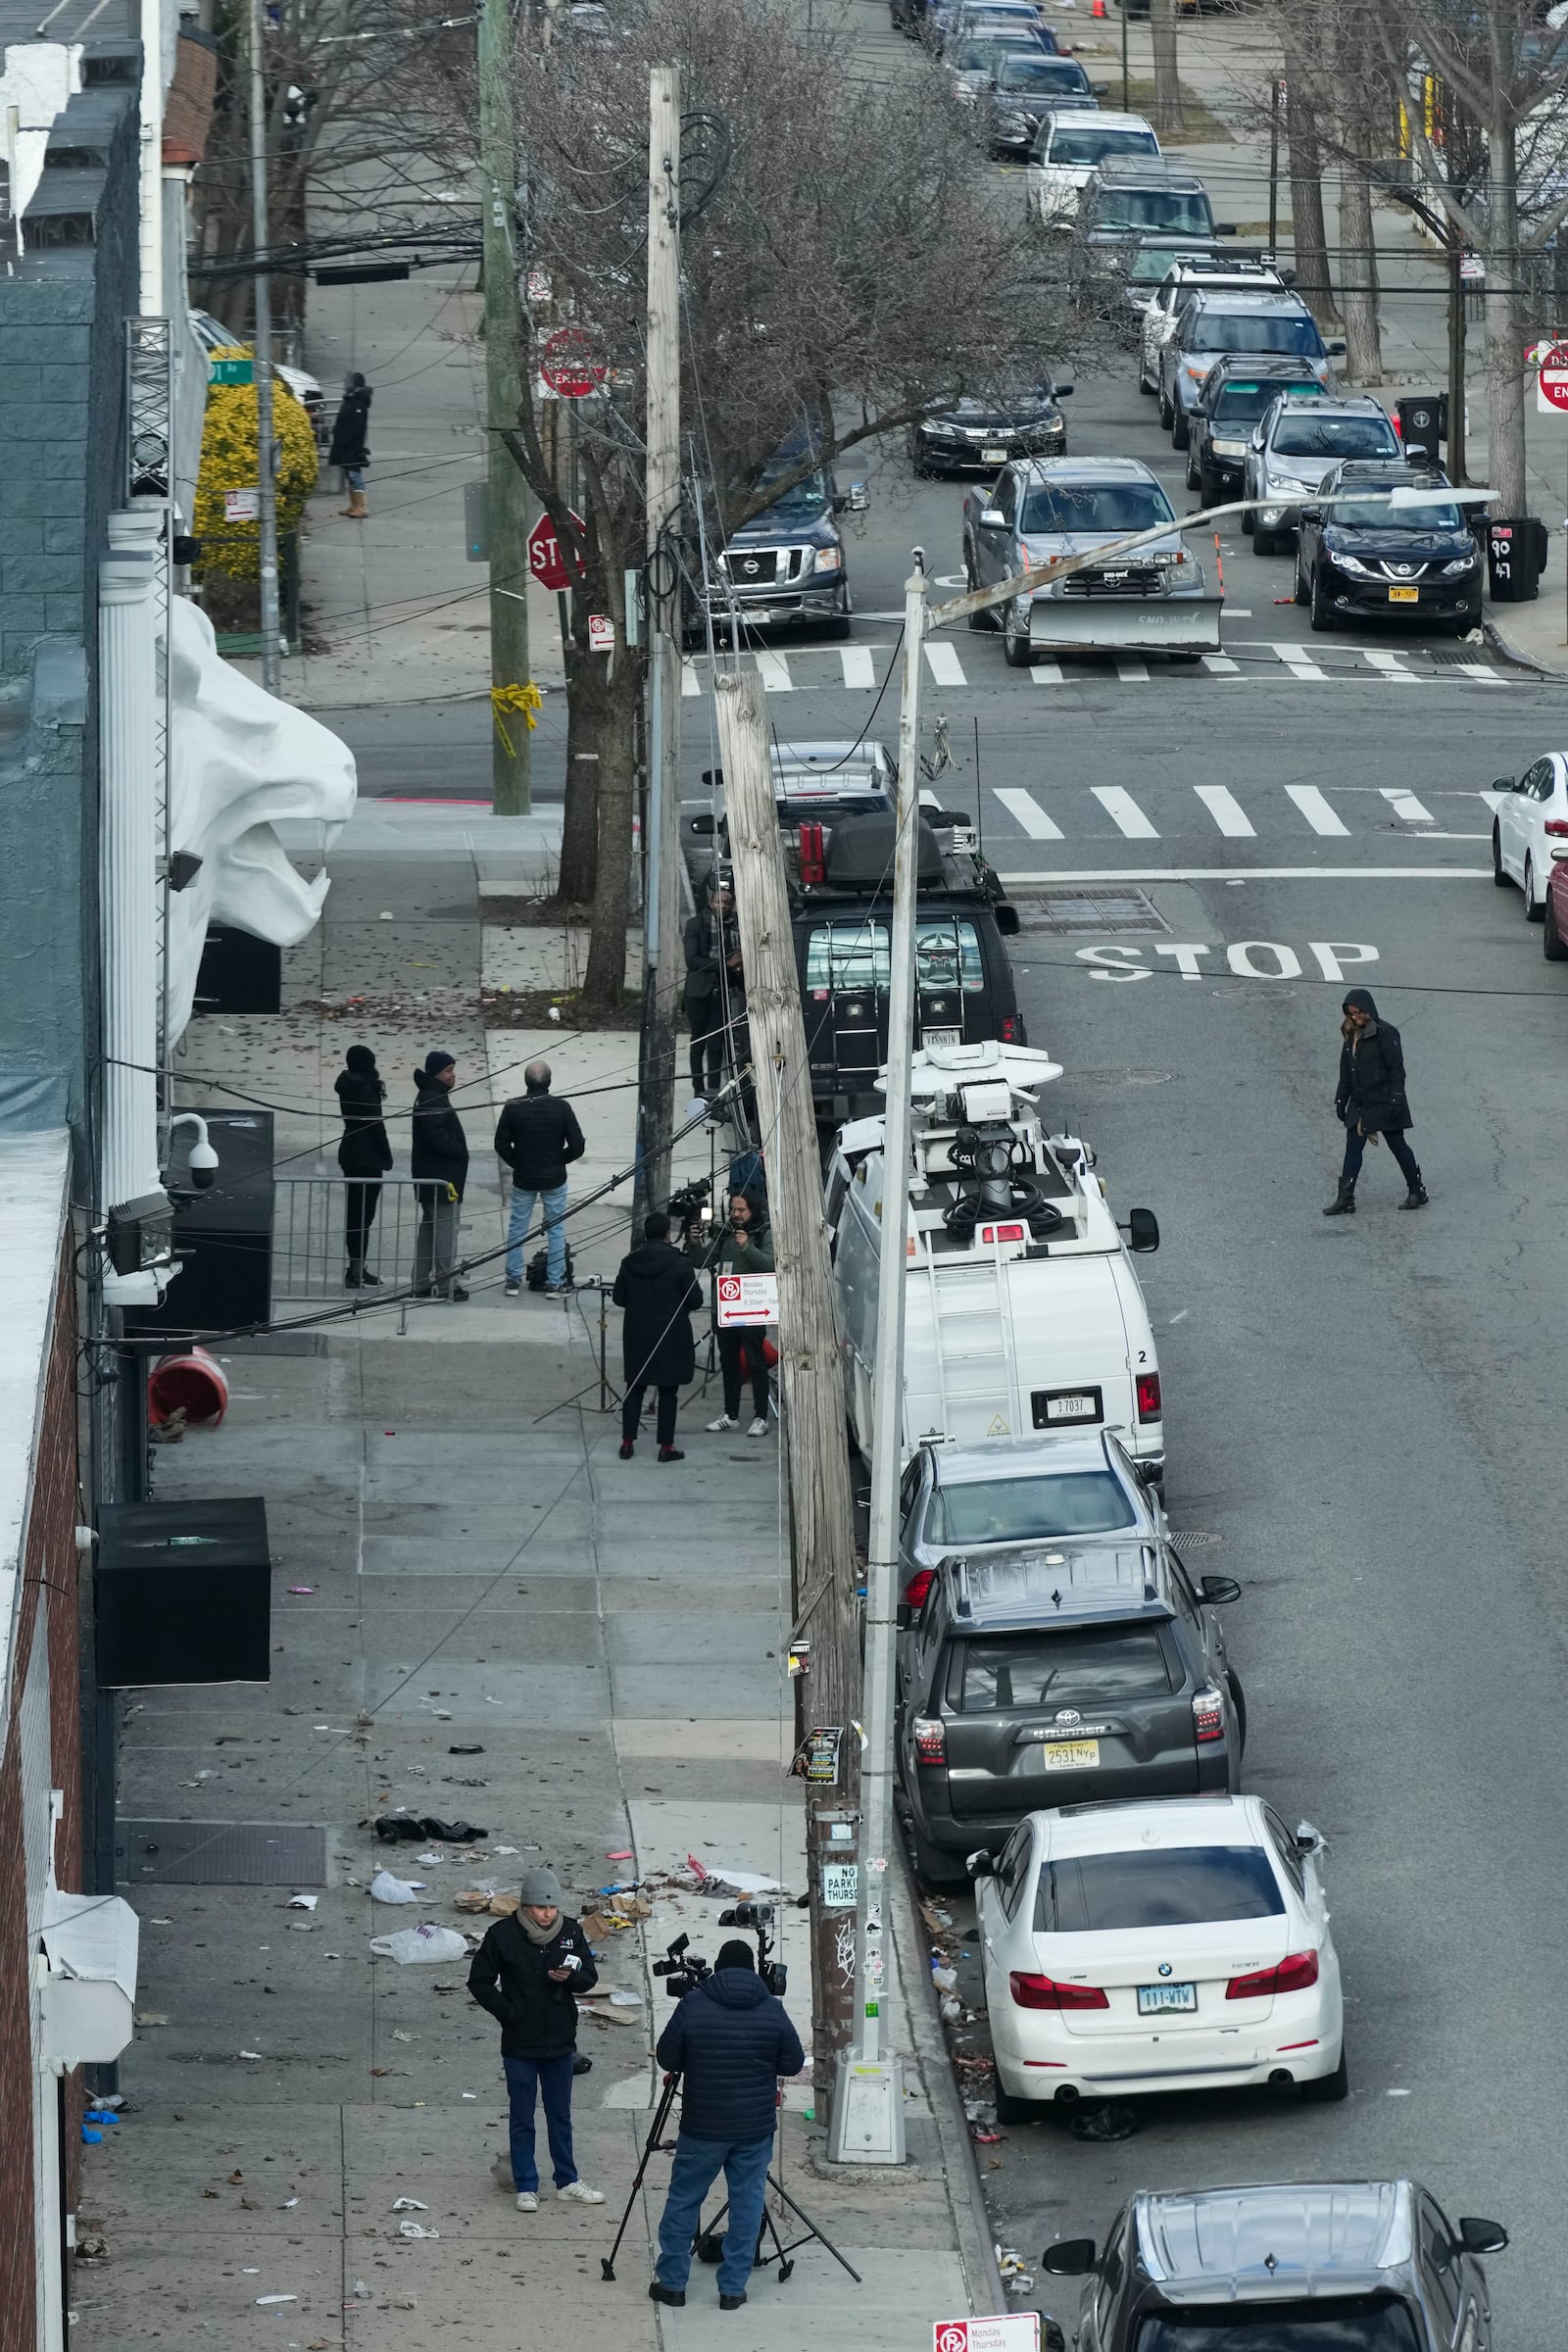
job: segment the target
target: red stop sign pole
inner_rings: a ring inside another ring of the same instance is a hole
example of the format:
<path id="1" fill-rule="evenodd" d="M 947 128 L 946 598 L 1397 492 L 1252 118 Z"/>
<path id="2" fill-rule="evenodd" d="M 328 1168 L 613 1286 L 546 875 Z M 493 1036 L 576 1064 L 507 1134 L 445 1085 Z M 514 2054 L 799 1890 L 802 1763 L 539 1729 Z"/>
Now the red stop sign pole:
<path id="1" fill-rule="evenodd" d="M 563 593 L 574 585 L 581 575 L 581 564 L 574 551 L 570 564 L 563 554 L 554 523 L 548 514 L 543 514 L 529 531 L 526 543 L 527 562 L 530 574 L 537 584 L 548 591 Z M 583 527 L 582 518 L 573 512 L 571 519 L 579 530 Z"/>

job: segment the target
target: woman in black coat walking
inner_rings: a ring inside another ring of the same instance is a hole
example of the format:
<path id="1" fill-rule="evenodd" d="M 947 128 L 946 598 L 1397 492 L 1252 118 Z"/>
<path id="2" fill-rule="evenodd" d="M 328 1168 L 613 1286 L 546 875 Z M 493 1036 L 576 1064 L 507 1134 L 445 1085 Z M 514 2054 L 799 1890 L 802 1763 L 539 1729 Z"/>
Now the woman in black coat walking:
<path id="1" fill-rule="evenodd" d="M 350 504 L 339 513 L 346 518 L 361 519 L 368 517 L 364 469 L 368 465 L 368 422 L 372 394 L 362 372 L 349 374 L 334 423 L 327 464 L 341 468 Z"/>
<path id="2" fill-rule="evenodd" d="M 347 1182 L 345 1224 L 347 1263 L 345 1287 L 379 1286 L 379 1277 L 368 1271 L 366 1263 L 369 1232 L 377 1211 L 382 1188 L 380 1180 L 394 1164 L 381 1110 L 387 1089 L 378 1072 L 372 1050 L 363 1045 L 348 1048 L 344 1067 L 334 1082 L 344 1123 L 344 1133 L 338 1148 L 338 1162 Z"/>
<path id="3" fill-rule="evenodd" d="M 632 1458 L 646 1388 L 651 1384 L 658 1390 L 658 1459 L 663 1463 L 685 1458 L 673 1445 L 679 1387 L 695 1377 L 695 1344 L 689 1317 L 704 1306 L 704 1292 L 686 1255 L 669 1243 L 670 1219 L 657 1211 L 645 1220 L 643 1244 L 623 1258 L 611 1296 L 623 1309 L 623 1368 L 625 1383 L 619 1458 Z"/>
<path id="4" fill-rule="evenodd" d="M 1385 1140 L 1409 1187 L 1400 1209 L 1418 1209 L 1429 1202 L 1421 1171 L 1404 1137 L 1412 1122 L 1407 1099 L 1402 1049 L 1398 1029 L 1378 1017 L 1374 999 L 1365 989 L 1351 989 L 1344 999 L 1340 1070 L 1334 1108 L 1347 1130 L 1344 1161 L 1336 1200 L 1322 1212 L 1330 1216 L 1355 1213 L 1355 1188 L 1367 1141 Z"/>

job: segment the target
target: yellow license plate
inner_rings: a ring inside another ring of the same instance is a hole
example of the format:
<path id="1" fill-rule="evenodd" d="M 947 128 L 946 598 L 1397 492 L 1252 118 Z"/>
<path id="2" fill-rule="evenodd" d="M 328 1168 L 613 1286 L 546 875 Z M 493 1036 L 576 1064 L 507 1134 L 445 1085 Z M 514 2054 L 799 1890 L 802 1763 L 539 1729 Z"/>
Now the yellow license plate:
<path id="1" fill-rule="evenodd" d="M 1389 602 L 1411 603 L 1419 603 L 1419 590 L 1413 587 L 1390 587 L 1389 592 Z"/>
<path id="2" fill-rule="evenodd" d="M 1043 1749 L 1046 1772 L 1098 1768 L 1101 1760 L 1099 1739 L 1047 1742 Z"/>

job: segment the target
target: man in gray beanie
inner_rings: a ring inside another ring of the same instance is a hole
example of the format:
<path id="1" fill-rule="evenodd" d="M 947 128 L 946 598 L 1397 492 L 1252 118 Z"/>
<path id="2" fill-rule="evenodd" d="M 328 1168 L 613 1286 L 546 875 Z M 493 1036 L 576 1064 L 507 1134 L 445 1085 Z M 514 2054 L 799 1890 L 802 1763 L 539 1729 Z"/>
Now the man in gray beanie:
<path id="1" fill-rule="evenodd" d="M 510 2100 L 511 2162 L 517 2211 L 534 2212 L 538 2208 L 539 2179 L 535 2154 L 535 2097 L 542 2097 L 558 2198 L 584 2205 L 604 2204 L 604 2193 L 578 2179 L 573 2155 L 570 2108 L 577 2026 L 576 1994 L 593 1988 L 598 1973 L 580 1923 L 563 1912 L 563 1890 L 553 1871 L 541 1866 L 524 1871 L 516 1915 L 497 1922 L 487 1933 L 470 1966 L 468 1991 L 502 2025 L 502 2054 Z"/>

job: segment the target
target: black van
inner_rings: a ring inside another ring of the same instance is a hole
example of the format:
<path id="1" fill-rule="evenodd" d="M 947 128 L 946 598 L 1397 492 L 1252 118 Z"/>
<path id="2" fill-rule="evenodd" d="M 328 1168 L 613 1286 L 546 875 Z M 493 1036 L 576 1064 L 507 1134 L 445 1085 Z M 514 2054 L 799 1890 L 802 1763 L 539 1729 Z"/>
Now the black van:
<path id="1" fill-rule="evenodd" d="M 811 1091 L 819 1119 L 835 1121 L 876 1108 L 875 1076 L 887 1060 L 895 815 L 888 810 L 841 815 L 815 860 L 809 826 L 791 859 L 796 952 L 804 1004 Z M 968 818 L 955 812 L 926 810 L 918 823 L 914 1031 L 915 1047 L 996 1040 L 1017 1045 L 1027 1043 L 1004 938 L 1018 933 L 1018 918 L 993 870 L 980 856 Z"/>

